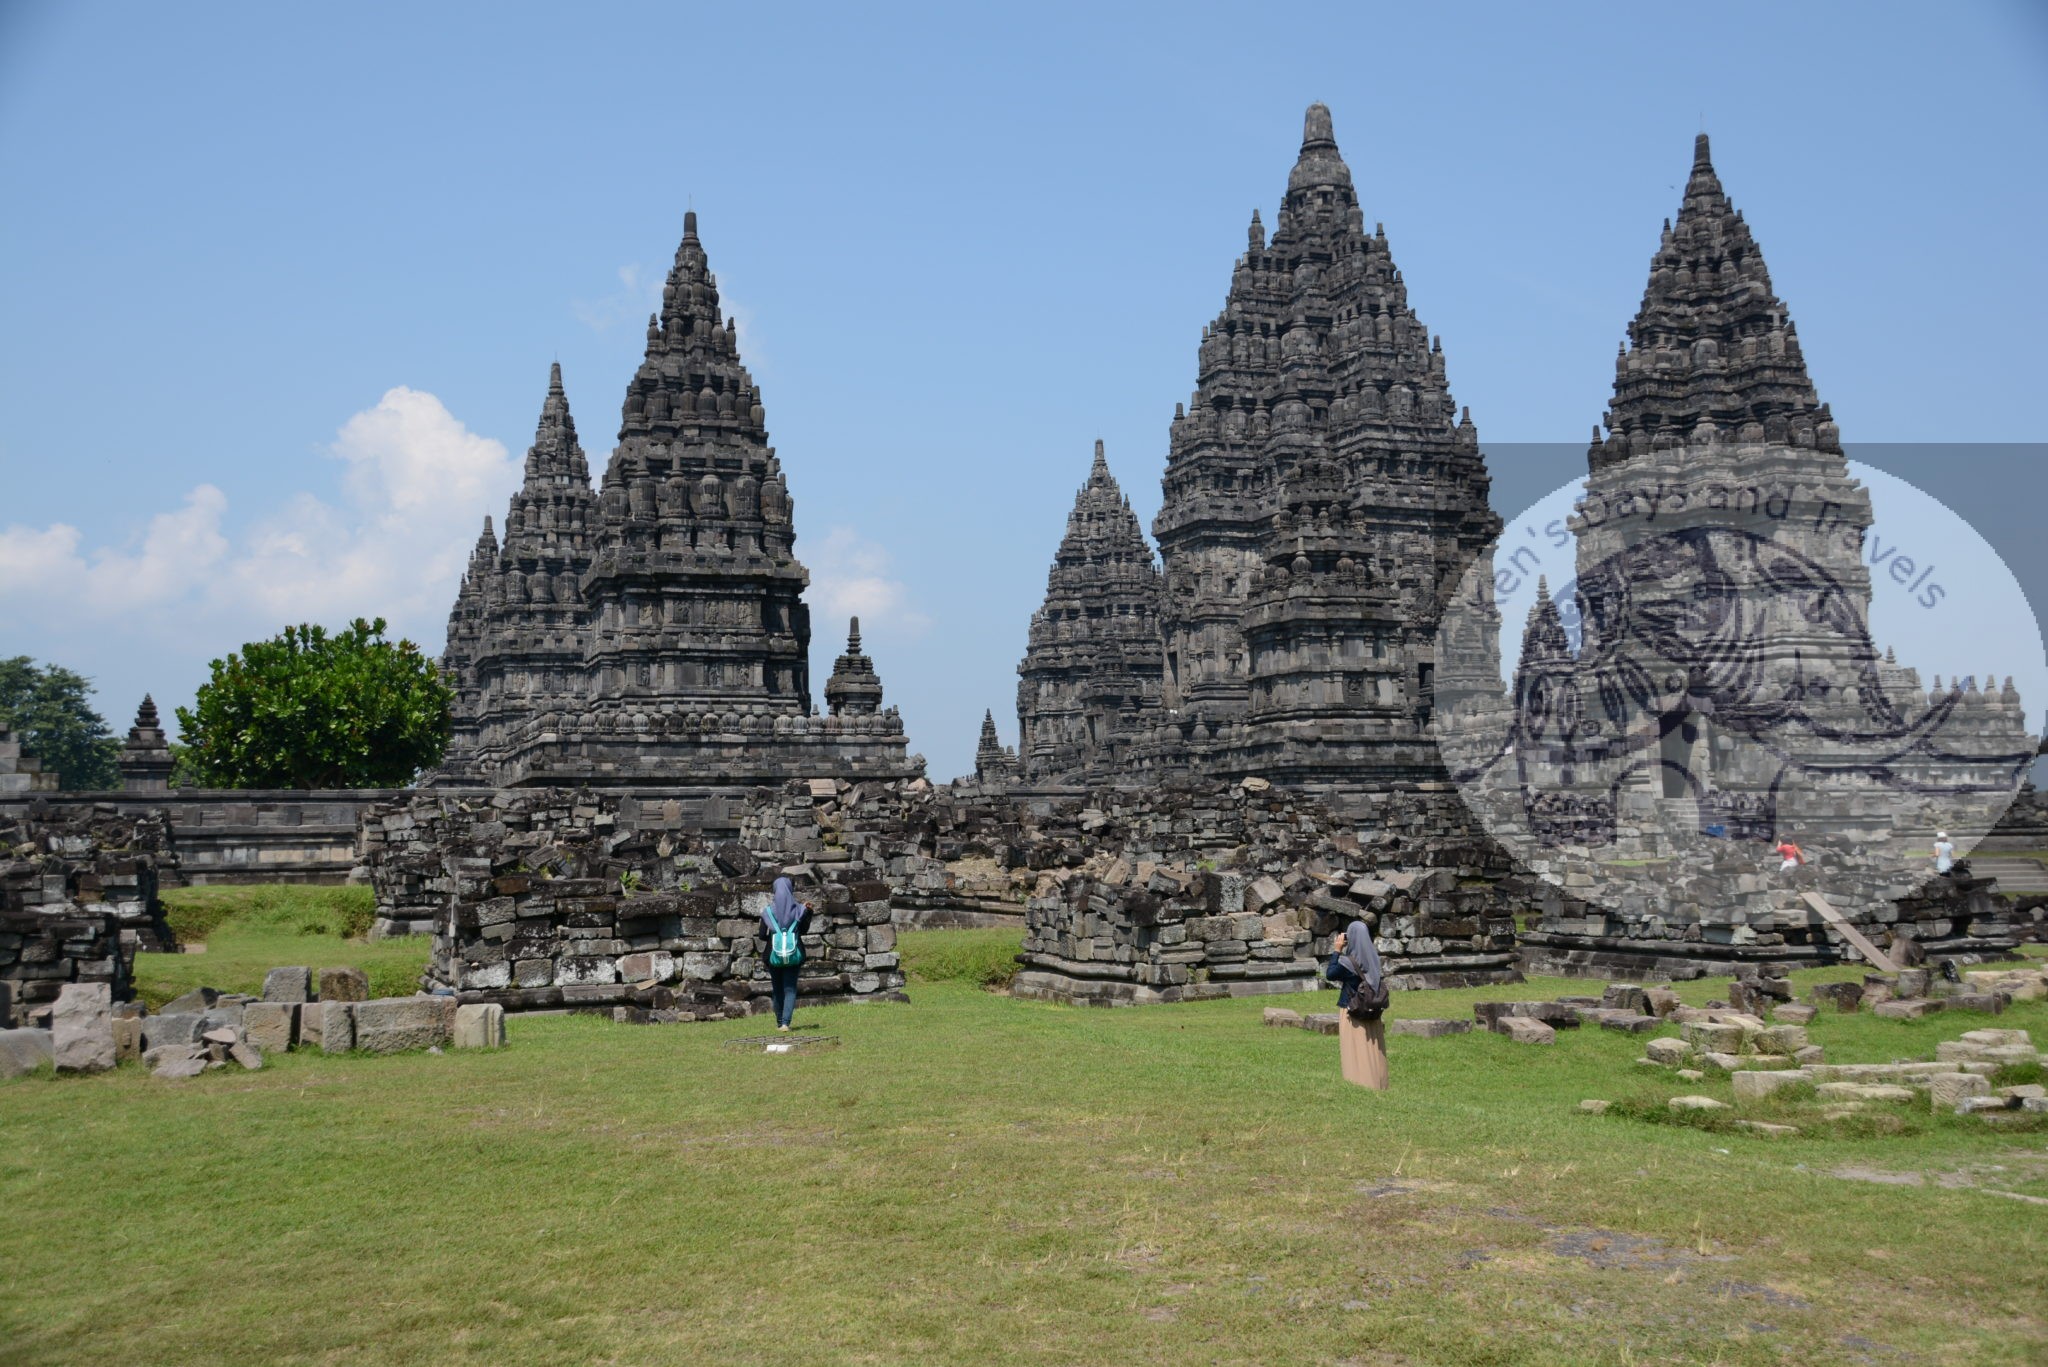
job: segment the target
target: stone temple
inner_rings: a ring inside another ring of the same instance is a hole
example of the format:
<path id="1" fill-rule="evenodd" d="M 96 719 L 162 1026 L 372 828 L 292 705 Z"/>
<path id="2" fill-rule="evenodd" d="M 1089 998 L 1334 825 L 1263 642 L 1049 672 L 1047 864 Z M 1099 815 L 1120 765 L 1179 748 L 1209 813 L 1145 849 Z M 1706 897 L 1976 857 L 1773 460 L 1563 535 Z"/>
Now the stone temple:
<path id="1" fill-rule="evenodd" d="M 910 755 L 898 711 L 880 708 L 881 685 L 855 636 L 828 691 L 832 716 L 812 710 L 807 572 L 795 556 L 794 502 L 780 458 L 769 443 L 762 396 L 739 358 L 735 323 L 725 318 L 692 211 L 647 336 L 645 358 L 627 387 L 617 442 L 596 492 L 556 366 L 500 545 L 487 521 L 451 613 L 444 667 L 457 693 L 453 740 L 438 782 L 498 786 L 593 785 L 656 789 L 749 787 L 822 774 L 889 779 L 921 775 L 922 758 Z"/>
<path id="2" fill-rule="evenodd" d="M 1312 105 L 1270 242 L 1255 211 L 1221 313 L 1202 333 L 1193 399 L 1175 412 L 1156 534 L 1164 568 L 1156 578 L 1101 459 L 1077 502 L 1019 673 L 1020 764 L 1029 782 L 1069 786 L 1114 771 L 1230 778 L 1251 775 L 1329 795 L 1393 791 L 1443 778 L 1428 731 L 1437 679 L 1433 645 L 1441 599 L 1499 531 L 1475 426 L 1450 396 L 1442 347 L 1415 315 L 1382 226 L 1369 231 L 1325 106 Z M 1157 617 L 1156 643 L 1142 629 Z"/>

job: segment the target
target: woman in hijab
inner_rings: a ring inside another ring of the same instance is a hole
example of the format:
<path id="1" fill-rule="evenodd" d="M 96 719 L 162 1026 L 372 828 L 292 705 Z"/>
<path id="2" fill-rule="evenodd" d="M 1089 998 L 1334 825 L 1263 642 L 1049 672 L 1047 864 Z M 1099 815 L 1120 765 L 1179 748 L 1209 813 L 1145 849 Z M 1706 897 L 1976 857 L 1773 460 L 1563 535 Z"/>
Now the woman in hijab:
<path id="1" fill-rule="evenodd" d="M 1365 921 L 1355 919 L 1332 945 L 1332 957 L 1324 972 L 1327 979 L 1340 987 L 1338 1024 L 1341 1070 L 1346 1081 L 1375 1090 L 1387 1090 L 1389 1083 L 1383 1020 L 1375 1019 L 1365 1023 L 1354 1020 L 1346 1010 L 1361 984 L 1376 989 L 1382 980 L 1383 968 Z"/>
<path id="2" fill-rule="evenodd" d="M 778 931 L 788 931 L 799 937 L 808 929 L 813 909 L 795 897 L 791 880 L 780 876 L 774 882 L 771 903 L 762 912 L 765 937 L 771 950 Z M 799 960 L 785 965 L 769 964 L 772 1000 L 780 1032 L 789 1032 L 796 1003 L 800 956 Z"/>

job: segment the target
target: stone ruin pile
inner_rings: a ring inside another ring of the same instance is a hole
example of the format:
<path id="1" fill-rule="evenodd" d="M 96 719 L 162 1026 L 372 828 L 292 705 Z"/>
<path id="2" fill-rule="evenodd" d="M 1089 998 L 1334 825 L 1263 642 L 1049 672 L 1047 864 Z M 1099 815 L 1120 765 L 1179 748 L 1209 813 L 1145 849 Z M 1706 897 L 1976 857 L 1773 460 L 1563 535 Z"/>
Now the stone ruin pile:
<path id="1" fill-rule="evenodd" d="M 895 952 L 889 886 L 867 858 L 791 858 L 732 842 L 709 851 L 683 830 L 672 804 L 636 802 L 586 790 L 501 790 L 485 801 L 422 793 L 374 810 L 365 820 L 361 848 L 383 920 L 411 919 L 431 904 L 434 944 L 425 981 L 467 1003 L 493 1003 L 511 1010 L 613 1007 L 632 1018 L 668 1021 L 745 1015 L 766 1008 L 768 984 L 761 921 L 775 875 L 786 873 L 815 912 L 798 989 L 805 999 L 867 1000 L 900 997 L 904 978 Z"/>
<path id="2" fill-rule="evenodd" d="M 1041 823 L 1089 854 L 1047 872 L 1028 905 L 1021 971 L 1011 990 L 1022 997 L 1117 1004 L 1315 990 L 1334 935 L 1355 918 L 1367 922 L 1395 987 L 1442 987 L 1517 980 L 1513 913 L 1544 890 L 1513 872 L 1487 843 L 1462 830 L 1454 798 L 1439 806 L 1414 801 L 1388 804 L 1389 820 L 1364 829 L 1333 817 L 1321 805 L 1253 779 L 1233 785 L 1173 782 L 1148 791 L 1104 790 L 1059 807 L 1064 832 L 1050 819 Z"/>
<path id="3" fill-rule="evenodd" d="M 1803 968 L 1847 958 L 1845 938 L 1805 902 L 1804 893 L 1821 892 L 1869 936 L 1912 942 L 1922 953 L 1974 962 L 2006 955 L 2019 943 L 2032 919 L 1994 896 L 1994 880 L 1973 877 L 1964 861 L 1946 875 L 1892 880 L 1897 886 L 1862 885 L 1842 872 L 1856 852 L 1839 842 L 1809 837 L 1810 865 L 1786 876 L 1769 865 L 1753 842 L 1696 839 L 1657 873 L 1662 911 L 1649 904 L 1640 886 L 1630 890 L 1622 879 L 1592 900 L 1554 900 L 1521 936 L 1525 963 L 1534 971 L 1561 975 L 1695 978 L 1766 963 Z M 1566 891 L 1590 898 L 1597 894 L 1588 875 L 1566 874 Z"/>
<path id="4" fill-rule="evenodd" d="M 103 1071 L 138 1060 L 160 1078 L 187 1078 L 232 1064 L 248 1070 L 262 1069 L 267 1055 L 301 1047 L 328 1053 L 365 1052 L 383 1054 L 449 1047 L 499 1047 L 505 1043 L 503 1008 L 490 1004 L 463 1005 L 451 997 L 427 995 L 370 999 L 366 975 L 354 968 L 324 968 L 316 976 L 304 966 L 273 969 L 266 975 L 262 997 L 194 988 L 152 1014 L 140 1003 L 115 1001 L 107 983 L 65 984 L 48 1014 L 48 1028 L 0 1029 L 0 1078 L 16 1076 L 50 1063 L 58 1073 Z"/>
<path id="5" fill-rule="evenodd" d="M 26 1015 L 54 1003 L 66 983 L 104 983 L 115 1001 L 129 997 L 133 957 L 138 949 L 163 950 L 176 946 L 158 896 L 159 868 L 175 865 L 164 814 L 122 815 L 110 806 L 50 808 L 38 803 L 19 816 L 0 813 L 0 988 Z"/>

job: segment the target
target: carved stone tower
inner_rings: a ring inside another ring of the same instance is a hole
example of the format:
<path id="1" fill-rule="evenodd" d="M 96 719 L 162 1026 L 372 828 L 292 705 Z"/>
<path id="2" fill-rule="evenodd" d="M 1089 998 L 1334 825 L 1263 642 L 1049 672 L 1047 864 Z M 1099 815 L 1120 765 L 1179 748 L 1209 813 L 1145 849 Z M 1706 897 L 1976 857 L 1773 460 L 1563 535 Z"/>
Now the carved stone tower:
<path id="1" fill-rule="evenodd" d="M 1097 441 L 1091 473 L 1077 495 L 1049 574 L 1045 602 L 1031 620 L 1027 653 L 1018 667 L 1019 762 L 1027 780 L 1060 780 L 1109 777 L 1137 715 L 1159 707 L 1162 658 L 1159 628 L 1160 577 L 1141 527 L 1106 464 L 1103 443 Z"/>

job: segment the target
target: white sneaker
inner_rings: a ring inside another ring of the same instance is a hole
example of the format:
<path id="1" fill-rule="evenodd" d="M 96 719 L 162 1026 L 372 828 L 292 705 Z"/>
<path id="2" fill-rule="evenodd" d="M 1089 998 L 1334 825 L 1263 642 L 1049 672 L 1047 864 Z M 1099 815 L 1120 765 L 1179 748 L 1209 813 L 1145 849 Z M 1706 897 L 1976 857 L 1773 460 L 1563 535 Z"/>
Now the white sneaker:
<path id="1" fill-rule="evenodd" d="M 785 1024 L 777 1026 L 778 1032 L 785 1033 L 790 1032 L 791 1028 L 790 1026 Z"/>

